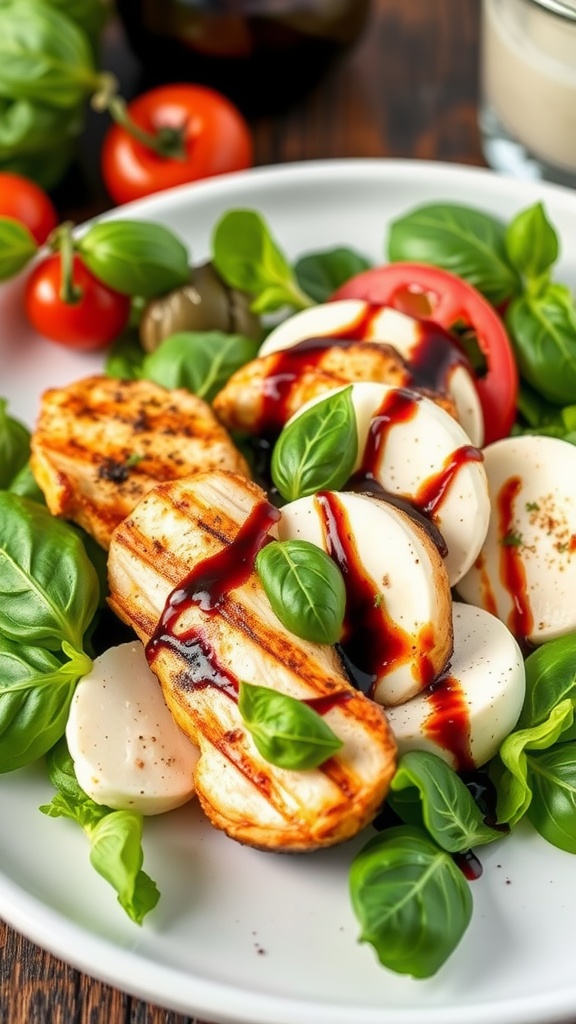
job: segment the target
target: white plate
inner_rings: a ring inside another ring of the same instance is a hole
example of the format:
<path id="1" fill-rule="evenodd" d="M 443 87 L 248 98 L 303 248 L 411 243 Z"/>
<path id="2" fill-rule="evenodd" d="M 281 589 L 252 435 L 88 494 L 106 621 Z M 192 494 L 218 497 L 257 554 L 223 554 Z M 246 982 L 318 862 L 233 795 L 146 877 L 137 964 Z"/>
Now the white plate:
<path id="1" fill-rule="evenodd" d="M 358 929 L 347 898 L 347 865 L 366 836 L 339 848 L 310 855 L 275 856 L 242 847 L 206 825 L 194 805 L 146 823 L 145 866 L 161 888 L 162 900 L 140 929 L 130 923 L 117 905 L 112 891 L 89 866 L 85 841 L 72 824 L 47 818 L 36 810 L 51 794 L 40 768 L 35 767 L 0 778 L 0 913 L 16 929 L 84 971 L 143 998 L 184 1013 L 235 1024 L 541 1024 L 576 1019 L 575 922 L 576 916 L 576 860 L 546 844 L 527 827 L 519 827 L 511 838 L 479 852 L 485 872 L 472 886 L 475 907 L 472 923 L 457 951 L 435 978 L 423 982 L 399 977 L 379 967 L 371 948 L 357 943 Z M 208 256 L 211 227 L 220 213 L 233 206 L 255 207 L 264 213 L 288 255 L 338 244 L 352 244 L 376 260 L 383 256 L 386 222 L 415 204 L 434 199 L 468 202 L 507 217 L 540 197 L 563 236 L 563 255 L 557 274 L 573 286 L 576 279 L 576 194 L 536 183 L 512 181 L 480 170 L 433 164 L 368 160 L 311 163 L 258 170 L 172 191 L 131 206 L 130 216 L 162 220 L 189 241 L 195 262 Z M 0 393 L 10 396 L 11 410 L 32 424 L 40 390 L 85 375 L 98 365 L 98 358 L 74 355 L 31 336 L 19 312 L 20 281 L 0 291 Z"/>

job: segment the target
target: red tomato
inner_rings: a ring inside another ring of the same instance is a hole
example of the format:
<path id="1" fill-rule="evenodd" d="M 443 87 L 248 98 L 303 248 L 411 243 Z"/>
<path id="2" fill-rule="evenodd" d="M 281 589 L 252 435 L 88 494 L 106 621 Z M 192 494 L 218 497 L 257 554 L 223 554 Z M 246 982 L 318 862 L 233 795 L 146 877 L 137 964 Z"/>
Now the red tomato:
<path id="1" fill-rule="evenodd" d="M 10 217 L 25 225 L 29 230 L 38 244 L 42 245 L 58 223 L 58 216 L 50 198 L 36 183 L 22 176 L 6 172 L 0 172 L 0 216 Z"/>
<path id="2" fill-rule="evenodd" d="M 419 319 L 431 319 L 447 330 L 458 324 L 471 328 L 487 364 L 487 372 L 474 380 L 483 411 L 486 443 L 508 436 L 515 418 L 518 386 L 518 373 L 511 345 L 503 322 L 487 300 L 471 285 L 447 271 L 423 264 L 399 262 L 365 271 L 349 280 L 331 296 L 331 300 L 355 298 L 392 307 Z"/>
<path id="3" fill-rule="evenodd" d="M 181 184 L 249 167 L 252 163 L 252 142 L 249 127 L 243 116 L 229 100 L 214 90 L 198 85 L 170 84 L 150 90 L 137 98 L 127 106 L 128 117 L 140 128 L 153 135 L 163 128 L 182 130 L 183 155 L 179 157 L 162 155 L 132 136 L 127 128 L 116 123 L 105 136 L 102 152 L 102 174 L 107 190 L 116 203 L 121 204 Z"/>
<path id="4" fill-rule="evenodd" d="M 29 321 L 39 334 L 68 347 L 84 350 L 91 350 L 105 347 L 122 331 L 126 324 L 130 313 L 130 298 L 114 291 L 95 278 L 85 266 L 78 255 L 74 254 L 73 269 L 74 286 L 82 291 L 79 300 L 74 303 L 66 303 L 61 296 L 62 274 L 60 253 L 55 253 L 38 263 L 31 272 L 26 284 L 25 299 L 25 310 Z"/>

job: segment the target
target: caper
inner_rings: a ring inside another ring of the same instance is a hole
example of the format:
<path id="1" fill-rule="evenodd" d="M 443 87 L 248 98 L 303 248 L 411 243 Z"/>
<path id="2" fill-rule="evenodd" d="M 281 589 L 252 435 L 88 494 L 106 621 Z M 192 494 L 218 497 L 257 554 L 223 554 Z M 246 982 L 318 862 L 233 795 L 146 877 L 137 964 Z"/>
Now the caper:
<path id="1" fill-rule="evenodd" d="M 224 283 L 210 262 L 191 269 L 190 283 L 149 301 L 144 308 L 140 323 L 140 341 L 146 352 L 153 352 L 168 336 L 181 331 L 196 331 L 219 330 L 229 333 L 236 333 L 258 340 L 263 336 L 259 318 L 250 311 L 250 298 L 244 293 L 230 288 Z"/>

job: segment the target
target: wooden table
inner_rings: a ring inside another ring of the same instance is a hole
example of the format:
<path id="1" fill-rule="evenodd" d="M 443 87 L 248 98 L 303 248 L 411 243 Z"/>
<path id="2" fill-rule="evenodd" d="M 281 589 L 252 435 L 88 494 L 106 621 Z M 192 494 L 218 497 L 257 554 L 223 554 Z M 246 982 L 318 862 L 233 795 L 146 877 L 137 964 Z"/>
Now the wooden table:
<path id="1" fill-rule="evenodd" d="M 379 157 L 426 159 L 484 165 L 476 122 L 479 18 L 479 0 L 375 0 L 371 23 L 356 48 L 337 65 L 308 98 L 281 116 L 254 121 L 256 163 L 263 165 L 318 158 Z M 193 1024 L 192 1019 L 155 1007 L 89 978 L 46 953 L 0 922 L 0 1024 Z M 91 117 L 78 166 L 57 194 L 61 214 L 79 221 L 110 206 L 98 175 L 96 158 L 105 122 Z M 112 24 L 106 38 L 105 64 L 118 73 L 126 95 L 137 81 L 138 67 L 127 51 L 120 29 Z"/>

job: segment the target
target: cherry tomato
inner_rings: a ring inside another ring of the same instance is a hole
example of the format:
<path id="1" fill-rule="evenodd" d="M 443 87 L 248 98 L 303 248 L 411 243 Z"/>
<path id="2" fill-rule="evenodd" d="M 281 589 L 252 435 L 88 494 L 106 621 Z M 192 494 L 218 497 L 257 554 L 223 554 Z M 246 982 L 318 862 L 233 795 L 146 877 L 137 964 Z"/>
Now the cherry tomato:
<path id="1" fill-rule="evenodd" d="M 0 172 L 0 216 L 10 217 L 25 225 L 31 233 L 38 244 L 42 245 L 58 223 L 58 216 L 50 198 L 36 183 L 22 176 L 6 172 Z"/>
<path id="2" fill-rule="evenodd" d="M 62 277 L 61 258 L 57 252 L 37 264 L 31 272 L 26 284 L 25 299 L 25 310 L 29 321 L 39 334 L 68 347 L 84 350 L 91 350 L 105 347 L 122 331 L 126 324 L 130 313 L 130 298 L 113 291 L 94 277 L 75 253 L 73 260 L 73 281 L 82 294 L 76 303 L 66 303 L 61 296 Z"/>
<path id="3" fill-rule="evenodd" d="M 511 345 L 503 322 L 487 300 L 471 285 L 447 271 L 427 265 L 399 262 L 365 271 L 349 280 L 331 296 L 331 300 L 355 298 L 392 307 L 418 319 L 431 319 L 447 330 L 459 325 L 472 329 L 487 366 L 486 374 L 476 378 L 475 382 L 483 412 L 486 444 L 508 435 L 515 419 L 518 387 L 518 373 Z"/>
<path id="4" fill-rule="evenodd" d="M 170 84 L 147 91 L 127 106 L 128 117 L 141 129 L 152 135 L 163 129 L 176 129 L 182 132 L 182 152 L 180 156 L 162 155 L 132 136 L 127 128 L 115 123 L 107 133 L 102 150 L 102 174 L 108 192 L 118 205 L 170 187 L 228 172 L 244 169 L 252 165 L 252 142 L 249 128 L 243 116 L 228 99 L 215 91 L 199 85 Z"/>

